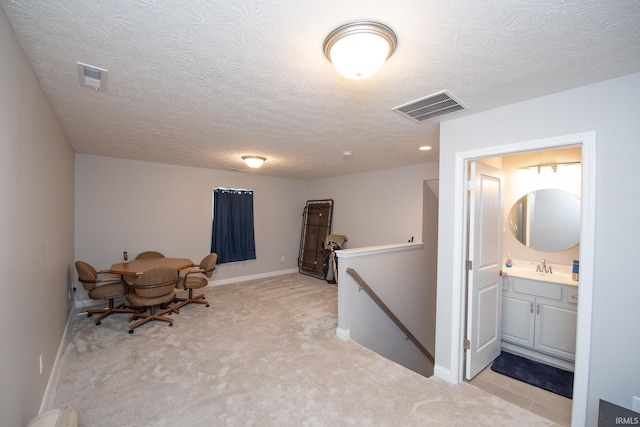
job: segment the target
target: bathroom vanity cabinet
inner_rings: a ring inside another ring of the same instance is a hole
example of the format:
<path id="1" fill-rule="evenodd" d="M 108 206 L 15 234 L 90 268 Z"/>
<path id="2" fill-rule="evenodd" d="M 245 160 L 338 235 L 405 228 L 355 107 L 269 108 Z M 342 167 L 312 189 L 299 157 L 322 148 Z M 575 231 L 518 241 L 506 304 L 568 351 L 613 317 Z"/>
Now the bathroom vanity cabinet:
<path id="1" fill-rule="evenodd" d="M 578 287 L 574 285 L 564 285 L 556 283 L 505 276 L 503 282 L 502 341 L 569 361 L 575 361 L 577 314 Z"/>

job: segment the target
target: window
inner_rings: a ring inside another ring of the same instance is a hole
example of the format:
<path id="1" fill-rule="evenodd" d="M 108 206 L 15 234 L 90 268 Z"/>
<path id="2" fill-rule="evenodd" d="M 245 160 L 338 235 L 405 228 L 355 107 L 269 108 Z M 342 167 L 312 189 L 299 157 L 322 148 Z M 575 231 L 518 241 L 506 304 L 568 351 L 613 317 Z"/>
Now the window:
<path id="1" fill-rule="evenodd" d="M 218 264 L 256 259 L 254 228 L 253 197 L 253 190 L 216 188 L 213 191 L 213 213 L 211 251 L 218 254 Z"/>

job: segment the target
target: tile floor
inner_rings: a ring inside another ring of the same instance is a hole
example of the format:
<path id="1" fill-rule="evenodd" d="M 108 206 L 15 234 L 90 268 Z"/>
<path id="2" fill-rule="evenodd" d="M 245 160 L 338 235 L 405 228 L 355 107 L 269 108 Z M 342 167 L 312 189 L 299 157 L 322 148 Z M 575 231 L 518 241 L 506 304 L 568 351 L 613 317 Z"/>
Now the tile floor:
<path id="1" fill-rule="evenodd" d="M 563 426 L 571 426 L 571 420 L 572 400 L 500 374 L 493 371 L 488 366 L 469 383 L 474 385 L 492 394 L 557 423 Z"/>

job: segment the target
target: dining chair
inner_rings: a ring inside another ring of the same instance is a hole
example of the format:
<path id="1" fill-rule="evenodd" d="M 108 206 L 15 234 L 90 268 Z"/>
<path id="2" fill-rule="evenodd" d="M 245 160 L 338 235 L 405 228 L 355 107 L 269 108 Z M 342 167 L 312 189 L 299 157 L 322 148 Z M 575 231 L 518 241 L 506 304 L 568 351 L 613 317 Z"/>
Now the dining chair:
<path id="1" fill-rule="evenodd" d="M 190 303 L 204 304 L 206 307 L 210 307 L 209 302 L 204 299 L 204 293 L 193 297 L 193 290 L 204 287 L 208 285 L 208 278 L 212 278 L 212 274 L 216 267 L 217 257 L 217 253 L 211 253 L 203 258 L 199 265 L 185 270 L 185 275 L 179 277 L 175 287 L 184 290 L 188 290 L 188 297 L 176 297 L 175 300 L 180 302 L 174 307 L 178 309 Z"/>
<path id="2" fill-rule="evenodd" d="M 87 292 L 89 297 L 94 300 L 108 300 L 109 308 L 101 309 L 87 309 L 87 317 L 91 317 L 93 314 L 102 313 L 95 320 L 96 325 L 100 325 L 102 320 L 109 315 L 115 313 L 133 313 L 136 311 L 126 307 L 124 302 L 115 307 L 115 299 L 126 296 L 128 289 L 119 276 L 110 275 L 104 276 L 109 273 L 103 270 L 98 271 L 91 265 L 83 261 L 76 261 L 75 265 L 80 281 Z"/>
<path id="3" fill-rule="evenodd" d="M 135 282 L 131 286 L 132 289 L 127 296 L 128 301 L 134 306 L 142 308 L 149 308 L 149 312 L 136 311 L 133 315 L 130 316 L 129 321 L 139 320 L 130 326 L 129 333 L 133 333 L 136 328 L 152 320 L 156 320 L 168 322 L 169 326 L 173 326 L 173 319 L 164 315 L 172 311 L 172 307 L 165 307 L 174 300 L 175 296 L 174 290 L 178 276 L 178 271 L 170 267 L 159 267 L 146 271 L 136 278 Z M 160 311 L 156 313 L 156 307 L 160 307 Z"/>
<path id="4" fill-rule="evenodd" d="M 165 258 L 165 257 L 162 253 L 155 251 L 145 251 L 138 254 L 135 259 L 137 260 L 146 259 Z"/>

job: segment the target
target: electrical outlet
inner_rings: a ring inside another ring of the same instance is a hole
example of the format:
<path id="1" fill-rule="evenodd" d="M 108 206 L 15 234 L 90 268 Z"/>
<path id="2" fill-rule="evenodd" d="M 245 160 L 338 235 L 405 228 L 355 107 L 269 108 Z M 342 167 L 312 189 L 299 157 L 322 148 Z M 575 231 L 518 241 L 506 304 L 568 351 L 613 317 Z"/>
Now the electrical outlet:
<path id="1" fill-rule="evenodd" d="M 633 395 L 632 404 L 632 410 L 640 413 L 640 397 L 634 396 Z"/>
<path id="2" fill-rule="evenodd" d="M 43 354 L 40 354 L 39 361 L 39 373 L 42 374 L 43 372 Z"/>

